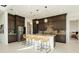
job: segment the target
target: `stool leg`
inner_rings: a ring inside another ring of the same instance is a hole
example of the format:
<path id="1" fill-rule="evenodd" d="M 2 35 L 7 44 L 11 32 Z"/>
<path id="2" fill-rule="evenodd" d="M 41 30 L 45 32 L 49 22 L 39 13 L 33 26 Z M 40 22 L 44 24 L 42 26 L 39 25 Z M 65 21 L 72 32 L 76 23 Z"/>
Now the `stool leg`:
<path id="1" fill-rule="evenodd" d="M 28 39 L 26 39 L 26 45 L 28 45 L 29 41 L 28 43 Z"/>
<path id="2" fill-rule="evenodd" d="M 30 39 L 30 45 L 32 45 L 32 39 Z"/>
<path id="3" fill-rule="evenodd" d="M 37 50 L 39 50 L 39 40 L 36 42 L 38 42 L 37 45 Z"/>
<path id="4" fill-rule="evenodd" d="M 27 39 L 27 44 L 26 42 L 27 46 L 30 46 L 30 41 L 31 40 Z"/>
<path id="5" fill-rule="evenodd" d="M 41 41 L 39 39 L 38 44 L 38 50 L 42 49 L 41 48 Z"/>
<path id="6" fill-rule="evenodd" d="M 50 46 L 50 44 L 51 43 L 47 42 L 48 43 L 47 47 L 46 52 L 47 53 L 51 51 Z"/>
<path id="7" fill-rule="evenodd" d="M 34 40 L 35 39 L 32 39 L 32 43 L 33 47 L 35 43 Z"/>
<path id="8" fill-rule="evenodd" d="M 36 50 L 37 48 L 37 42 L 36 40 L 34 44 L 35 48 Z"/>
<path id="9" fill-rule="evenodd" d="M 43 46 L 43 42 L 41 42 L 40 45 L 40 51 L 42 51 L 42 46 L 43 48 L 42 44 Z"/>

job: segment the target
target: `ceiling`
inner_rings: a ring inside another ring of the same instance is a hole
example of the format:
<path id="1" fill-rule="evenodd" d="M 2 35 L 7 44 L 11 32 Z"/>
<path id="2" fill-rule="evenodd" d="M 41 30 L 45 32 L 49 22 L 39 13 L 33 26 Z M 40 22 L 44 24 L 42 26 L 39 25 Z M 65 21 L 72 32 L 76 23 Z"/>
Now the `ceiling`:
<path id="1" fill-rule="evenodd" d="M 38 19 L 51 16 L 62 14 L 66 13 L 70 13 L 79 11 L 79 6 L 75 5 L 70 5 L 72 6 L 68 5 L 46 5 L 48 6 L 44 5 L 9 5 L 6 7 L 8 12 L 15 15 L 15 14 L 25 17 L 32 19 Z"/>

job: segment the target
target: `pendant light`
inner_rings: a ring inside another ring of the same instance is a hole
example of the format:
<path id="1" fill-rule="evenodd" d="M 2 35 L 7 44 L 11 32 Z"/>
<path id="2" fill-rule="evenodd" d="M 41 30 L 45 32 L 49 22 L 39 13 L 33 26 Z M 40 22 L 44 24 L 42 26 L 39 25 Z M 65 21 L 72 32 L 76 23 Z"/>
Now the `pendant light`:
<path id="1" fill-rule="evenodd" d="M 36 24 L 39 24 L 39 21 L 36 21 Z"/>
<path id="2" fill-rule="evenodd" d="M 48 19 L 44 19 L 44 22 L 47 23 L 48 21 Z"/>

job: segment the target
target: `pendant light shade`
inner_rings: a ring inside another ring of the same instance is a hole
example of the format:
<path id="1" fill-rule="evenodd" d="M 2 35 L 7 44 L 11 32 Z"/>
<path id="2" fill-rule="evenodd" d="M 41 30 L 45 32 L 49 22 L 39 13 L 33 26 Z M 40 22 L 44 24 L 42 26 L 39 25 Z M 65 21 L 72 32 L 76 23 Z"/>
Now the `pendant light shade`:
<path id="1" fill-rule="evenodd" d="M 48 19 L 44 19 L 44 22 L 47 23 L 48 21 Z"/>
<path id="2" fill-rule="evenodd" d="M 30 22 L 30 25 L 32 25 L 32 22 Z"/>
<path id="3" fill-rule="evenodd" d="M 39 21 L 36 21 L 36 24 L 39 24 Z"/>

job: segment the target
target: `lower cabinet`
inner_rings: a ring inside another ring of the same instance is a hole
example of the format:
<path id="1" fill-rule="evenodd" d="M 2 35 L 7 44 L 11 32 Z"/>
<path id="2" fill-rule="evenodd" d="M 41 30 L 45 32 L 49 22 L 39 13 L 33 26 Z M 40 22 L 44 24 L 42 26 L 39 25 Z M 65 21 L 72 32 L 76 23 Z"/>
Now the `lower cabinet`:
<path id="1" fill-rule="evenodd" d="M 18 41 L 16 39 L 16 35 L 8 35 L 8 43 L 14 42 Z"/>
<path id="2" fill-rule="evenodd" d="M 57 42 L 66 43 L 66 35 L 56 35 L 55 38 L 56 43 Z"/>

